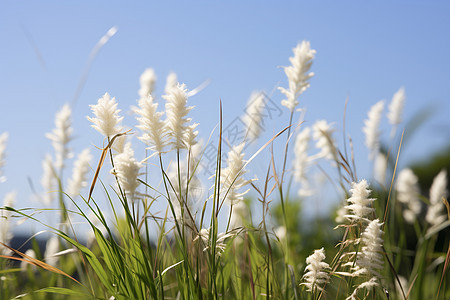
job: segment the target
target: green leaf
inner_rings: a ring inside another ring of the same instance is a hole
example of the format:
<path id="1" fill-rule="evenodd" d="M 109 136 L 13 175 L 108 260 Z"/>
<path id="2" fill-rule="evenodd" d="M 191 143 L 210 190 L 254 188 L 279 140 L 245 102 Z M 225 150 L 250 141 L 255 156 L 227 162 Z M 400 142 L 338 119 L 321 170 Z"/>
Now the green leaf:
<path id="1" fill-rule="evenodd" d="M 111 286 L 108 276 L 104 269 L 102 265 L 93 252 L 89 249 L 71 238 L 65 234 L 61 232 L 57 232 L 58 235 L 77 248 L 84 253 L 91 266 L 94 270 L 97 275 L 102 282 L 105 287 L 107 287 Z"/>

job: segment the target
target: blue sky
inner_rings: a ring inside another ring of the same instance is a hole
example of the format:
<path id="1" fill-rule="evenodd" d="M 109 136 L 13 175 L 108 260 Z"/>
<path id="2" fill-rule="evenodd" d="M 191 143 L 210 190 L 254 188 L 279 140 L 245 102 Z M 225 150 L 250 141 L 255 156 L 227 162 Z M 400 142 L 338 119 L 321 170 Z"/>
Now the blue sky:
<path id="1" fill-rule="evenodd" d="M 97 41 L 112 26 L 118 26 L 118 32 L 101 50 L 93 64 L 83 90 L 73 109 L 75 139 L 71 147 L 76 152 L 88 146 L 101 145 L 102 137 L 90 127 L 85 117 L 90 114 L 89 106 L 107 91 L 114 96 L 125 114 L 136 102 L 140 74 L 148 67 L 154 68 L 158 77 L 156 94 L 162 94 L 166 75 L 171 71 L 177 72 L 179 80 L 194 88 L 206 80 L 211 80 L 209 86 L 189 101 L 196 106 L 191 115 L 200 125 L 201 136 L 207 138 L 218 121 L 219 99 L 222 99 L 226 125 L 241 114 L 252 90 L 265 90 L 274 102 L 279 103 L 284 97 L 274 87 L 287 85 L 282 66 L 287 66 L 294 47 L 302 40 L 308 40 L 317 52 L 312 69 L 315 73 L 310 89 L 300 97 L 300 106 L 307 109 L 306 122 L 310 124 L 321 118 L 333 122 L 341 131 L 345 100 L 348 96 L 347 130 L 355 142 L 356 160 L 360 177 L 370 172 L 361 129 L 369 108 L 381 99 L 391 100 L 392 96 L 401 86 L 405 87 L 407 98 L 404 116 L 406 120 L 427 107 L 435 107 L 433 118 L 422 126 L 405 149 L 400 162 L 403 166 L 426 157 L 449 144 L 450 82 L 450 40 L 448 32 L 450 25 L 450 3 L 446 1 L 306 1 L 160 1 L 1 1 L 0 6 L 0 38 L 1 44 L 0 67 L 0 132 L 9 131 L 8 154 L 5 170 L 8 181 L 0 185 L 0 196 L 15 188 L 23 206 L 36 206 L 29 199 L 30 189 L 26 178 L 31 178 L 38 190 L 42 171 L 41 161 L 52 148 L 43 135 L 52 130 L 54 114 L 65 102 L 72 101 L 90 53 Z M 288 112 L 284 110 L 285 119 L 275 120 L 262 139 L 268 140 L 272 134 L 286 126 Z M 385 137 L 390 133 L 386 128 Z"/>

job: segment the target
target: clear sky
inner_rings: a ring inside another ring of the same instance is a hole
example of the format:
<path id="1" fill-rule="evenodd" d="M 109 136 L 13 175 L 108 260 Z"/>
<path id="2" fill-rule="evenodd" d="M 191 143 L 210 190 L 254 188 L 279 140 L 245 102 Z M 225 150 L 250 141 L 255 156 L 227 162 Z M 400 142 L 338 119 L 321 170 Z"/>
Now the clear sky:
<path id="1" fill-rule="evenodd" d="M 277 105 L 284 98 L 274 87 L 287 85 L 282 66 L 287 66 L 294 47 L 302 40 L 308 40 L 317 52 L 312 69 L 316 75 L 311 79 L 311 88 L 300 97 L 301 107 L 307 108 L 306 123 L 311 124 L 320 118 L 333 122 L 341 131 L 345 99 L 349 98 L 347 114 L 347 130 L 355 142 L 356 162 L 362 177 L 370 171 L 361 128 L 370 107 L 381 99 L 391 100 L 392 96 L 401 86 L 405 87 L 407 98 L 404 116 L 406 121 L 429 106 L 436 108 L 433 117 L 420 128 L 405 149 L 400 164 L 404 166 L 413 161 L 423 159 L 449 144 L 450 120 L 450 2 L 446 1 L 5 1 L 0 1 L 0 132 L 9 132 L 5 174 L 8 180 L 0 185 L 0 197 L 12 189 L 17 190 L 19 206 L 37 206 L 30 199 L 29 177 L 34 183 L 36 190 L 40 190 L 41 162 L 47 152 L 52 151 L 50 142 L 43 136 L 54 128 L 54 114 L 64 103 L 72 101 L 94 45 L 112 26 L 117 26 L 118 32 L 100 51 L 90 70 L 86 83 L 73 109 L 73 125 L 76 138 L 71 145 L 75 153 L 88 146 L 102 145 L 102 137 L 91 128 L 85 117 L 90 114 L 89 104 L 94 104 L 106 91 L 115 96 L 130 125 L 134 122 L 128 108 L 136 103 L 140 74 L 148 67 L 154 68 L 158 78 L 156 94 L 162 95 L 166 76 L 171 71 L 177 72 L 179 80 L 194 88 L 206 80 L 211 80 L 209 86 L 189 101 L 196 106 L 191 115 L 200 125 L 201 134 L 206 140 L 218 121 L 219 99 L 223 101 L 224 123 L 228 124 L 244 110 L 248 97 L 253 90 L 265 90 Z M 262 139 L 268 140 L 272 134 L 286 126 L 288 113 L 284 107 L 284 118 L 274 119 Z M 384 138 L 390 133 L 386 128 Z"/>

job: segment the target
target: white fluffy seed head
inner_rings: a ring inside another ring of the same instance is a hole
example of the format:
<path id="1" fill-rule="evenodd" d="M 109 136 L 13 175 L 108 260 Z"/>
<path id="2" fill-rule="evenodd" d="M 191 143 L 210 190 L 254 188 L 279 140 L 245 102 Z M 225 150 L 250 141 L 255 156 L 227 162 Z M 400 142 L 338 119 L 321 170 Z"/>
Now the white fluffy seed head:
<path id="1" fill-rule="evenodd" d="M 346 215 L 348 215 L 348 211 L 346 207 L 346 205 L 342 206 L 341 206 L 336 210 L 336 214 L 335 221 L 337 224 L 341 224 L 347 221 Z"/>
<path id="2" fill-rule="evenodd" d="M 242 143 L 239 145 L 235 146 L 228 152 L 228 156 L 226 162 L 227 167 L 221 170 L 220 178 L 223 194 L 227 193 L 226 194 L 226 200 L 230 205 L 234 205 L 243 200 L 243 196 L 249 191 L 237 192 L 246 185 L 250 183 L 253 180 L 245 180 L 243 175 L 247 172 L 244 168 L 245 163 L 243 149 L 246 143 Z"/>
<path id="3" fill-rule="evenodd" d="M 26 272 L 29 268 L 33 271 L 37 270 L 37 266 L 34 265 L 26 262 L 27 261 L 21 261 L 20 266 L 20 268 L 22 272 Z M 27 249 L 24 254 L 29 257 L 36 259 L 36 254 L 34 250 L 32 249 Z"/>
<path id="4" fill-rule="evenodd" d="M 92 118 L 88 116 L 87 119 L 93 123 L 91 126 L 102 134 L 108 137 L 112 137 L 121 131 L 121 127 L 120 124 L 123 119 L 124 118 L 119 116 L 120 109 L 116 109 L 118 105 L 114 97 L 112 99 L 109 94 L 105 93 L 98 101 L 96 105 L 90 105 L 92 112 L 96 116 Z"/>
<path id="5" fill-rule="evenodd" d="M 44 190 L 42 197 L 43 203 L 49 206 L 55 197 L 55 193 L 57 189 L 57 180 L 56 171 L 51 157 L 48 153 L 42 162 L 43 174 L 41 178 L 41 184 Z"/>
<path id="6" fill-rule="evenodd" d="M 151 68 L 147 68 L 141 75 L 139 80 L 140 82 L 140 88 L 138 92 L 140 98 L 144 98 L 149 96 L 153 94 L 155 86 L 155 83 L 157 78 L 153 69 Z"/>
<path id="7" fill-rule="evenodd" d="M 387 116 L 388 120 L 391 125 L 395 126 L 401 123 L 402 121 L 402 115 L 405 101 L 406 97 L 405 95 L 405 91 L 403 87 L 401 87 L 394 95 L 388 108 L 389 110 Z"/>
<path id="8" fill-rule="evenodd" d="M 180 160 L 179 165 L 179 170 L 177 164 L 171 164 L 167 172 L 167 174 L 173 188 L 170 189 L 171 197 L 177 201 L 172 201 L 177 216 L 181 221 L 181 214 L 182 202 L 184 203 L 185 209 L 189 209 L 190 211 L 194 211 L 201 200 L 204 199 L 204 186 L 198 175 L 202 167 L 200 163 L 203 149 L 202 148 L 202 140 L 198 143 L 192 145 L 186 158 L 187 159 Z M 185 221 L 193 221 L 186 218 L 189 217 L 186 213 L 185 217 Z"/>
<path id="9" fill-rule="evenodd" d="M 8 134 L 9 133 L 5 132 L 1 134 L 0 135 L 0 182 L 3 182 L 4 180 L 3 172 L 3 168 L 5 165 L 6 150 L 6 146 L 8 138 Z"/>
<path id="10" fill-rule="evenodd" d="M 307 257 L 306 261 L 307 265 L 304 272 L 306 272 L 303 276 L 304 282 L 300 284 L 307 286 L 307 291 L 312 292 L 317 290 L 322 291 L 323 289 L 322 285 L 329 281 L 329 275 L 326 271 L 330 269 L 330 267 L 327 263 L 323 261 L 326 257 L 324 248 L 320 248 L 322 249 L 315 250 L 313 254 Z"/>
<path id="11" fill-rule="evenodd" d="M 126 135 L 122 135 L 116 137 L 112 145 L 112 150 L 119 154 L 123 152 L 125 148 L 125 146 L 128 140 L 128 136 Z"/>
<path id="12" fill-rule="evenodd" d="M 361 235 L 361 241 L 362 245 L 361 251 L 358 255 L 356 261 L 354 270 L 354 276 L 367 275 L 375 276 L 380 279 L 382 277 L 379 271 L 383 269 L 383 232 L 381 229 L 382 224 L 379 219 L 375 219 L 370 222 L 364 231 Z"/>
<path id="13" fill-rule="evenodd" d="M 402 170 L 399 174 L 395 185 L 396 195 L 396 199 L 404 205 L 403 214 L 405 220 L 409 223 L 414 223 L 417 217 L 420 213 L 422 209 L 422 205 L 419 199 L 420 191 L 418 183 L 418 179 L 411 169 L 407 168 Z"/>
<path id="14" fill-rule="evenodd" d="M 438 203 L 442 203 L 442 198 L 448 197 L 447 196 L 447 171 L 445 170 L 441 170 L 439 174 L 434 178 L 432 185 L 430 189 L 430 203 L 433 205 Z"/>
<path id="15" fill-rule="evenodd" d="M 188 125 L 185 132 L 184 137 L 185 144 L 188 149 L 191 148 L 197 144 L 197 141 L 198 131 L 195 130 L 196 128 L 199 124 L 197 123 L 193 123 L 195 124 Z"/>
<path id="16" fill-rule="evenodd" d="M 118 179 L 122 189 L 124 190 L 127 196 L 129 201 L 133 201 L 136 196 L 136 191 L 139 185 L 138 177 L 140 174 L 140 170 L 142 166 L 141 162 L 138 162 L 134 157 L 134 152 L 131 147 L 131 143 L 126 143 L 125 147 L 123 152 L 115 156 L 114 159 L 115 173 Z"/>
<path id="17" fill-rule="evenodd" d="M 434 179 L 432 185 L 430 189 L 430 204 L 428 208 L 426 216 L 426 220 L 430 225 L 435 226 L 440 224 L 447 220 L 447 216 L 442 198 L 447 198 L 448 191 L 447 190 L 447 174 L 446 170 L 442 170 Z"/>
<path id="18" fill-rule="evenodd" d="M 73 172 L 72 173 L 72 177 L 69 179 L 67 188 L 68 194 L 74 197 L 80 194 L 82 188 L 87 186 L 86 177 L 90 169 L 89 165 L 92 158 L 92 154 L 91 156 L 90 151 L 87 147 L 78 155 L 77 159 L 74 164 Z"/>
<path id="19" fill-rule="evenodd" d="M 57 267 L 58 261 L 59 263 L 59 257 L 55 255 L 60 251 L 60 243 L 58 237 L 59 236 L 51 236 L 53 237 L 49 238 L 46 244 L 45 252 L 44 257 L 46 263 L 52 266 Z"/>
<path id="20" fill-rule="evenodd" d="M 193 107 L 187 106 L 187 99 L 188 99 L 186 86 L 183 84 L 178 84 L 176 87 L 171 89 L 168 94 L 164 95 L 163 97 L 166 101 L 166 106 L 167 126 L 169 131 L 169 135 L 172 139 L 171 144 L 177 149 L 182 149 L 187 147 L 185 139 L 188 128 L 188 123 L 192 120 L 186 116 Z"/>
<path id="21" fill-rule="evenodd" d="M 263 115 L 262 115 L 265 105 L 264 99 L 264 95 L 262 92 L 254 91 L 251 95 L 248 101 L 246 112 L 242 118 L 245 125 L 249 140 L 252 141 L 256 140 L 261 134 L 262 130 L 262 126 L 261 122 L 263 121 Z"/>
<path id="22" fill-rule="evenodd" d="M 365 143 L 369 150 L 369 159 L 372 160 L 374 159 L 379 151 L 380 147 L 380 135 L 381 133 L 380 128 L 380 124 L 383 110 L 384 106 L 384 100 L 378 102 L 372 106 L 368 113 L 368 118 L 364 122 L 363 131 L 365 135 Z"/>
<path id="23" fill-rule="evenodd" d="M 297 99 L 310 85 L 309 83 L 309 79 L 314 76 L 314 73 L 309 71 L 311 67 L 316 51 L 310 48 L 310 41 L 302 41 L 293 50 L 294 56 L 289 58 L 291 65 L 283 68 L 288 79 L 289 88 L 287 89 L 281 87 L 277 88 L 286 96 L 286 99 L 282 100 L 281 104 L 286 107 L 292 112 L 299 103 Z"/>
<path id="24" fill-rule="evenodd" d="M 167 175 L 172 187 L 169 191 L 171 200 L 175 213 L 175 217 L 179 223 L 184 225 L 187 228 L 191 229 L 195 227 L 194 220 L 198 201 L 203 194 L 203 187 L 201 182 L 195 174 L 192 174 L 193 170 L 189 167 L 189 179 L 187 176 L 187 170 L 188 168 L 187 161 L 181 159 L 180 164 L 180 174 L 178 171 L 178 164 L 172 164 L 168 170 Z"/>
<path id="25" fill-rule="evenodd" d="M 161 120 L 161 116 L 165 113 L 157 111 L 158 104 L 154 102 L 154 98 L 150 95 L 147 97 L 141 98 L 138 103 L 139 108 L 135 109 L 135 113 L 138 115 L 137 119 L 140 124 L 136 126 L 144 133 L 138 138 L 151 147 L 148 148 L 158 153 L 162 152 L 167 143 L 167 130 L 166 123 Z"/>
<path id="26" fill-rule="evenodd" d="M 383 186 L 386 180 L 386 175 L 388 163 L 387 158 L 383 153 L 379 152 L 375 157 L 374 164 L 374 180 Z"/>
<path id="27" fill-rule="evenodd" d="M 336 149 L 335 142 L 333 136 L 334 129 L 332 128 L 332 124 L 328 123 L 324 120 L 320 120 L 315 122 L 313 126 L 313 137 L 316 142 L 316 147 L 321 151 L 314 157 L 319 158 L 324 158 L 332 160 L 335 159 L 336 153 Z"/>
<path id="28" fill-rule="evenodd" d="M 347 201 L 350 204 L 344 207 L 350 213 L 344 216 L 353 222 L 359 222 L 363 221 L 366 222 L 370 222 L 368 217 L 376 210 L 372 207 L 372 203 L 376 200 L 373 198 L 369 198 L 371 191 L 368 187 L 369 187 L 367 181 L 364 179 L 357 183 L 355 182 L 352 183 L 351 196 Z"/>
<path id="29" fill-rule="evenodd" d="M 170 72 L 167 77 L 166 80 L 165 90 L 165 94 L 170 94 L 172 89 L 177 87 L 178 81 L 176 73 L 172 72 Z"/>
<path id="30" fill-rule="evenodd" d="M 232 230 L 237 228 L 242 227 L 247 223 L 249 222 L 249 218 L 250 214 L 249 213 L 249 209 L 246 204 L 245 201 L 239 201 L 239 202 L 232 206 L 231 218 L 230 223 L 230 229 Z"/>
<path id="31" fill-rule="evenodd" d="M 0 242 L 9 245 L 11 240 L 13 236 L 11 229 L 12 222 L 11 218 L 12 216 L 11 212 L 7 210 L 1 209 L 0 212 Z M 16 192 L 10 192 L 6 194 L 3 202 L 3 207 L 13 207 L 15 203 L 16 197 Z M 0 254 L 6 255 L 10 253 L 10 250 L 0 245 Z"/>
<path id="32" fill-rule="evenodd" d="M 216 242 L 215 240 L 216 255 L 219 256 L 224 252 L 226 248 L 226 244 L 225 240 L 228 238 L 233 236 L 234 234 L 230 233 L 226 233 L 222 232 L 224 233 L 219 233 L 218 232 Z M 210 228 L 206 229 L 204 228 L 199 231 L 198 235 L 194 240 L 194 241 L 201 240 L 203 243 L 205 247 L 204 247 L 203 251 L 206 251 L 211 248 L 211 238 L 210 236 L 211 232 Z"/>
<path id="33" fill-rule="evenodd" d="M 70 150 L 67 144 L 73 139 L 72 134 L 73 130 L 71 126 L 71 110 L 69 104 L 65 104 L 60 111 L 58 111 L 55 117 L 55 127 L 52 132 L 46 134 L 46 137 L 51 140 L 55 153 L 56 158 L 54 163 L 56 168 L 59 170 L 63 168 L 65 160 L 71 156 Z"/>
<path id="34" fill-rule="evenodd" d="M 365 281 L 356 287 L 352 294 L 344 300 L 358 300 L 362 299 L 358 297 L 357 294 L 359 290 L 365 289 L 368 291 L 372 290 L 373 288 L 378 286 L 380 285 L 378 281 L 379 281 L 377 277 L 373 277 L 366 281 Z"/>
<path id="35" fill-rule="evenodd" d="M 277 238 L 281 241 L 285 239 L 287 234 L 286 227 L 282 225 L 280 226 L 279 226 L 274 229 L 274 233 Z"/>
<path id="36" fill-rule="evenodd" d="M 294 179 L 298 182 L 302 182 L 306 180 L 306 172 L 309 161 L 308 152 L 309 144 L 311 137 L 311 128 L 307 127 L 300 131 L 296 138 L 294 147 L 294 151 L 295 157 L 293 165 L 294 165 Z"/>

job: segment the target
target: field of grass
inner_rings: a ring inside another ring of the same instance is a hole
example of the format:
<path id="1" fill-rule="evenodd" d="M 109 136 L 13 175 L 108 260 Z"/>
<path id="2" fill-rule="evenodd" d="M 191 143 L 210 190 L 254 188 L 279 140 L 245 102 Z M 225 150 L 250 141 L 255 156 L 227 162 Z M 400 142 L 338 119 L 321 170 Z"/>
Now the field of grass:
<path id="1" fill-rule="evenodd" d="M 397 169 L 398 158 L 402 155 L 404 90 L 400 88 L 389 103 L 381 101 L 372 106 L 362 127 L 365 141 L 352 140 L 345 132 L 336 132 L 332 124 L 324 120 L 306 123 L 301 94 L 309 88 L 315 54 L 309 42 L 305 41 L 294 47 L 289 66 L 283 67 L 289 83 L 270 99 L 262 92 L 252 94 L 245 115 L 241 118 L 243 133 L 235 142 L 225 138 L 221 103 L 216 112 L 219 120 L 215 135 L 206 140 L 200 138 L 196 123 L 189 116 L 191 109 L 188 99 L 201 91 L 202 87 L 190 90 L 172 74 L 167 78 L 164 96 L 154 95 L 155 73 L 149 68 L 140 77 L 140 101 L 131 110 L 138 124 L 135 129 L 128 126 L 115 98 L 106 93 L 91 107 L 92 113 L 86 120 L 105 137 L 97 143 L 102 147 L 89 149 L 73 155 L 70 147 L 73 137 L 70 105 L 65 104 L 55 116 L 55 128 L 46 135 L 55 150 L 43 160 L 42 185 L 46 191 L 40 198 L 49 208 L 38 210 L 24 208 L 14 201 L 14 193 L 6 195 L 0 214 L 1 267 L 0 299 L 346 299 L 450 299 L 448 266 L 450 259 L 450 209 L 447 199 L 447 169 L 439 166 L 428 186 L 420 186 L 418 177 L 411 168 Z M 302 207 L 325 183 L 309 171 L 314 168 L 320 170 L 323 178 L 333 185 L 341 202 L 339 206 L 313 219 L 302 219 Z M 250 154 L 248 146 L 258 140 L 266 108 L 275 98 L 289 115 L 283 129 Z M 29 250 L 10 247 L 13 225 L 24 220 L 44 225 L 51 234 L 44 249 L 38 245 L 39 233 L 29 239 Z M 369 178 L 358 178 L 353 152 L 354 144 L 367 146 L 373 175 Z M 251 165 L 263 154 L 267 156 L 264 174 L 253 174 Z M 0 135 L 0 169 L 6 162 L 7 132 Z M 389 140 L 383 141 L 379 127 L 385 119 L 391 131 Z M 57 224 L 46 224 L 41 212 L 57 215 Z M 72 175 L 67 181 L 63 178 L 69 161 L 75 161 Z M 338 136 L 344 136 L 343 144 L 337 142 Z M 108 210 L 99 204 L 107 202 Z"/>

